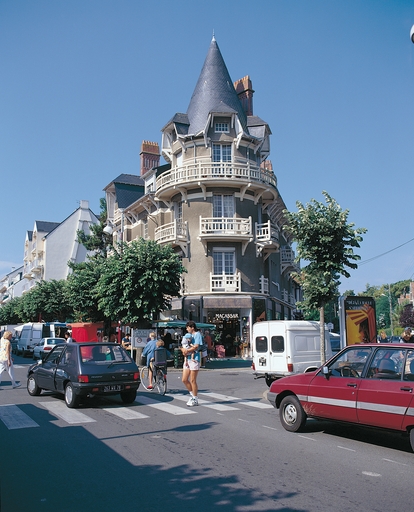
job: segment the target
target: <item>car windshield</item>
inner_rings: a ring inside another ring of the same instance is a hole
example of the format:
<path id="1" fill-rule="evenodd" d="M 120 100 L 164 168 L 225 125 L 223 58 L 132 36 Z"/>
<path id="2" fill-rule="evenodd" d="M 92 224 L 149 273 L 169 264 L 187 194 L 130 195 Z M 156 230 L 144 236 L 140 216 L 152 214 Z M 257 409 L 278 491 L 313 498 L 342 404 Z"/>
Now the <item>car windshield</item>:
<path id="1" fill-rule="evenodd" d="M 80 346 L 80 352 L 82 363 L 91 364 L 101 364 L 116 362 L 131 362 L 129 355 L 124 351 L 120 345 L 112 344 L 97 343 L 94 345 Z"/>
<path id="2" fill-rule="evenodd" d="M 372 351 L 371 347 L 354 346 L 343 353 L 329 364 L 329 368 L 333 376 L 348 377 L 350 376 L 357 377 L 361 376 L 363 369 L 368 358 Z"/>

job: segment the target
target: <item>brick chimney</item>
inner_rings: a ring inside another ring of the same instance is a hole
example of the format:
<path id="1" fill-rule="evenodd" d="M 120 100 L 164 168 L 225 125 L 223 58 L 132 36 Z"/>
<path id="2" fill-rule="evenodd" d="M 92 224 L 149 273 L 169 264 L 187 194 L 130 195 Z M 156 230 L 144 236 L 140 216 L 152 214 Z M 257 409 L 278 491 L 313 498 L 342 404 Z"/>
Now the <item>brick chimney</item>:
<path id="1" fill-rule="evenodd" d="M 154 167 L 159 166 L 160 160 L 160 156 L 159 147 L 158 143 L 154 142 L 147 141 L 143 141 L 141 145 L 140 160 L 141 172 L 141 176 Z"/>
<path id="2" fill-rule="evenodd" d="M 247 116 L 253 116 L 253 97 L 254 91 L 252 88 L 252 83 L 248 75 L 243 78 L 238 80 L 239 81 L 234 82 L 234 86 L 242 105 L 245 112 Z"/>

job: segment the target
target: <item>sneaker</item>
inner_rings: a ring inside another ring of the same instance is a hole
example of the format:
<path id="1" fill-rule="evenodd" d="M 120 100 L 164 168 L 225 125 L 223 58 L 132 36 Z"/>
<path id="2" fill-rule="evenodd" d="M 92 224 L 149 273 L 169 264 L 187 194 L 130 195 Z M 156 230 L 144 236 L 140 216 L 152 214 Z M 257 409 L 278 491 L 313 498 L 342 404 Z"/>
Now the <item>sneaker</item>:
<path id="1" fill-rule="evenodd" d="M 191 395 L 186 405 L 189 406 L 190 406 L 193 400 L 193 396 Z"/>
<path id="2" fill-rule="evenodd" d="M 187 404 L 187 406 L 193 407 L 191 406 L 196 406 L 200 405 L 198 403 L 198 399 L 197 397 L 193 397 Z"/>
<path id="3" fill-rule="evenodd" d="M 147 387 L 148 390 L 153 389 L 153 386 L 151 385 Z"/>
<path id="4" fill-rule="evenodd" d="M 21 383 L 19 383 L 15 384 L 13 387 L 12 385 L 13 389 L 21 387 Z"/>

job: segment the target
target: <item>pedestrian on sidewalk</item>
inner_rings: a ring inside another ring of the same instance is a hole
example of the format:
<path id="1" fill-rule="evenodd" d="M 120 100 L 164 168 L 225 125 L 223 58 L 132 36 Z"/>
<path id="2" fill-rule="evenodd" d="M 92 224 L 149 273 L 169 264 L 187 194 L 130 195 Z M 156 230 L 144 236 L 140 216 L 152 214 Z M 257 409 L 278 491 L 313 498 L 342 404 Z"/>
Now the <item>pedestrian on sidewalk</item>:
<path id="1" fill-rule="evenodd" d="M 10 340 L 12 337 L 12 331 L 5 331 L 0 341 L 0 379 L 2 373 L 6 370 L 10 377 L 13 388 L 17 388 L 21 386 L 21 384 L 16 382 L 14 376 L 14 372 L 13 361 L 11 355 L 11 345 Z"/>
<path id="2" fill-rule="evenodd" d="M 189 407 L 198 405 L 198 391 L 197 378 L 200 367 L 200 361 L 201 355 L 199 349 L 203 342 L 201 333 L 197 329 L 195 322 L 189 320 L 186 325 L 187 333 L 191 334 L 193 338 L 193 342 L 191 348 L 182 348 L 184 359 L 182 381 L 186 387 L 190 394 L 190 398 L 187 403 Z M 191 357 L 194 352 L 194 359 Z"/>

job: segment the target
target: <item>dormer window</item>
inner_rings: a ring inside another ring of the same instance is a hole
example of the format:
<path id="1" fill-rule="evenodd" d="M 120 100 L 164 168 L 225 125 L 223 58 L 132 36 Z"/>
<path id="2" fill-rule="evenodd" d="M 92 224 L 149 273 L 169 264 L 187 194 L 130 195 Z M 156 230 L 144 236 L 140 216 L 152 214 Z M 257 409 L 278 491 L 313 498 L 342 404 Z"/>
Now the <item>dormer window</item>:
<path id="1" fill-rule="evenodd" d="M 229 133 L 229 123 L 226 123 L 219 122 L 215 123 L 215 133 Z"/>

